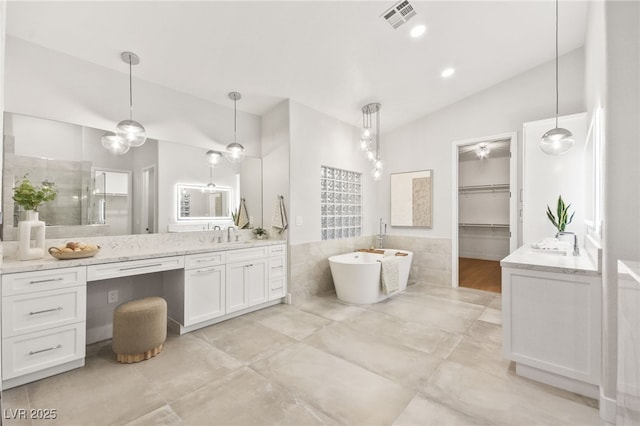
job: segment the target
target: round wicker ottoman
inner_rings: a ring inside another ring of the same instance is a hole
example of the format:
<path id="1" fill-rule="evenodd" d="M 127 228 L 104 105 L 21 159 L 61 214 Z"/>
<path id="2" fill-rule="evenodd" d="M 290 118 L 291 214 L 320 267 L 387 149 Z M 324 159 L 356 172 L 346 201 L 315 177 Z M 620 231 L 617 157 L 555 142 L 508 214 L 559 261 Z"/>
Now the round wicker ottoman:
<path id="1" fill-rule="evenodd" d="M 167 303 L 162 297 L 149 297 L 142 299 L 130 301 L 118 306 L 114 311 L 112 348 L 116 355 L 118 363 L 133 363 L 149 359 L 162 351 L 167 333 Z"/>

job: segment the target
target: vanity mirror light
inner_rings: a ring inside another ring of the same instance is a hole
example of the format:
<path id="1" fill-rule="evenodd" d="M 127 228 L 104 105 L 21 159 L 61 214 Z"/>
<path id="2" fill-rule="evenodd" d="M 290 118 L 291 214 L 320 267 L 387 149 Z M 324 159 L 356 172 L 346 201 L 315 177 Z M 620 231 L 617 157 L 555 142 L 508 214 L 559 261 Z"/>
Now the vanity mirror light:
<path id="1" fill-rule="evenodd" d="M 432 170 L 419 171 L 399 173 L 392 173 L 390 185 L 391 205 L 391 226 L 428 227 L 432 227 Z"/>
<path id="2" fill-rule="evenodd" d="M 227 222 L 232 220 L 231 213 L 232 208 L 233 193 L 232 188 L 218 186 L 211 188 L 206 185 L 182 184 L 177 184 L 177 217 L 178 221 L 206 221 L 214 219 L 221 220 Z"/>

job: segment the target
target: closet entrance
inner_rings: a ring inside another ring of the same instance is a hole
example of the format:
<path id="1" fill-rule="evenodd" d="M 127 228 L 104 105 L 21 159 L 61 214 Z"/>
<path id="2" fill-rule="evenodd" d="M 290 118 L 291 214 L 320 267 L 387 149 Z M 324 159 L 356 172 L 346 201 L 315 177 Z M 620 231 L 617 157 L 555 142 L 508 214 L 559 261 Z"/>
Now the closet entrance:
<path id="1" fill-rule="evenodd" d="M 458 142 L 454 144 L 454 222 L 453 242 L 452 246 L 454 275 L 453 285 L 501 293 L 501 270 L 499 262 L 517 247 L 517 208 L 516 191 L 517 183 L 515 146 L 516 134 L 506 134 Z"/>

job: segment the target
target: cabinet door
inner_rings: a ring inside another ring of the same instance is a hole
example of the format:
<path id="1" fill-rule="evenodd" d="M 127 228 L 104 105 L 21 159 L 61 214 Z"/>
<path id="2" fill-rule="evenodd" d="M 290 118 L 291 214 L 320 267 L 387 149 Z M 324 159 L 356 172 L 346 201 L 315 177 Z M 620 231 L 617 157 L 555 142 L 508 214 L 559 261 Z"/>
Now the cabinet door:
<path id="1" fill-rule="evenodd" d="M 226 313 L 231 313 L 248 307 L 248 289 L 246 285 L 245 272 L 249 264 L 241 261 L 240 263 L 226 264 Z"/>
<path id="2" fill-rule="evenodd" d="M 185 326 L 191 325 L 217 317 L 225 314 L 225 266 L 216 266 L 207 268 L 188 270 L 185 274 Z"/>
<path id="3" fill-rule="evenodd" d="M 249 306 L 253 306 L 262 303 L 267 302 L 269 295 L 266 270 L 267 270 L 267 260 L 265 259 L 251 261 L 245 271 L 245 280 L 247 281 L 248 291 L 248 298 Z"/>

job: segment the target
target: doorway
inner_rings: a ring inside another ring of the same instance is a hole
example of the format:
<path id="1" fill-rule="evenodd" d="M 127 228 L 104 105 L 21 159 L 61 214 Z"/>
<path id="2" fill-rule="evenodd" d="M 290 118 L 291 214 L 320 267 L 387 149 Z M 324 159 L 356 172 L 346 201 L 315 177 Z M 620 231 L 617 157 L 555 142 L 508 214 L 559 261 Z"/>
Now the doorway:
<path id="1" fill-rule="evenodd" d="M 157 233 L 156 225 L 157 221 L 156 216 L 157 207 L 156 209 L 156 170 L 154 165 L 142 168 L 142 193 L 141 202 L 140 225 L 140 233 Z"/>
<path id="2" fill-rule="evenodd" d="M 500 260 L 517 248 L 517 176 L 516 133 L 504 134 L 455 142 L 453 148 L 452 263 L 452 287 L 460 286 L 501 293 L 501 277 Z"/>

